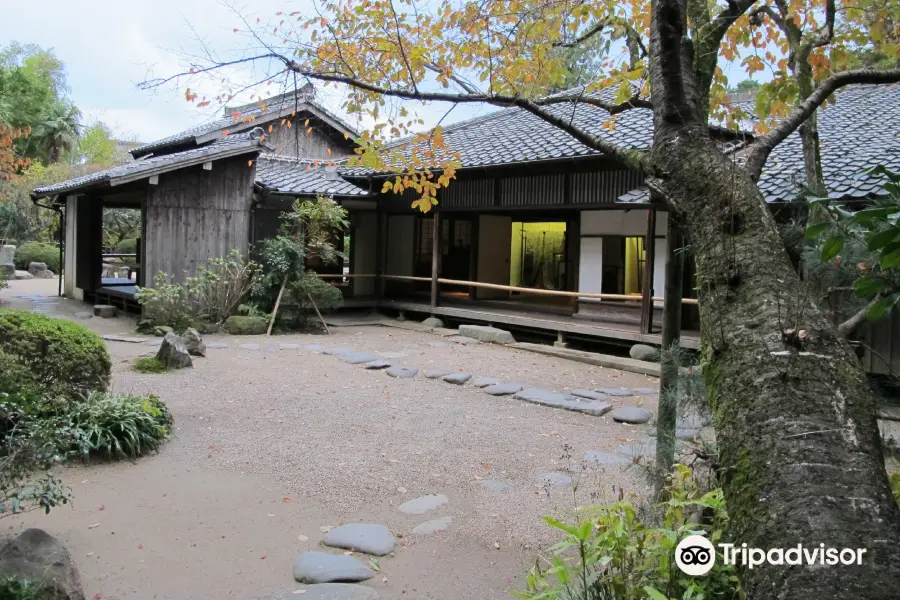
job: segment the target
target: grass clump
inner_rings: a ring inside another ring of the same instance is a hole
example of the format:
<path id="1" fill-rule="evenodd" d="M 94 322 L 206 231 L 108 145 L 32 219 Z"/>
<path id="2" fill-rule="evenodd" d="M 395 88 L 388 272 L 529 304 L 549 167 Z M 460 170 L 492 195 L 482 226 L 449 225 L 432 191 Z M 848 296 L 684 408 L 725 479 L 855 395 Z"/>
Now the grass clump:
<path id="1" fill-rule="evenodd" d="M 108 458 L 133 458 L 157 451 L 168 436 L 174 421 L 166 405 L 157 396 L 117 395 L 102 393 L 92 393 L 81 402 L 73 406 L 69 413 L 69 426 L 77 452 L 84 457 L 97 456 Z"/>
<path id="2" fill-rule="evenodd" d="M 152 373 L 156 374 L 160 373 L 164 373 L 168 371 L 167 367 L 160 361 L 154 357 L 140 357 L 135 359 L 133 365 L 135 371 L 143 373 Z"/>
<path id="3" fill-rule="evenodd" d="M 41 585 L 35 582 L 13 576 L 4 576 L 0 578 L 0 599 L 5 600 L 43 600 L 45 591 Z"/>

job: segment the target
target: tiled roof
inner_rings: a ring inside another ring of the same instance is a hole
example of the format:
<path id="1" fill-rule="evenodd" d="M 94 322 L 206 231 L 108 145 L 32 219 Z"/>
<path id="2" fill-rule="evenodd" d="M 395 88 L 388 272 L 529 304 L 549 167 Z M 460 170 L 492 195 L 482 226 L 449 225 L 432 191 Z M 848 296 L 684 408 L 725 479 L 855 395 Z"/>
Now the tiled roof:
<path id="1" fill-rule="evenodd" d="M 333 196 L 368 196 L 368 191 L 341 178 L 334 167 L 325 166 L 316 161 L 302 159 L 274 154 L 264 154 L 259 155 L 257 162 L 256 180 L 257 184 L 274 192 L 287 194 L 308 195 L 323 194 Z"/>
<path id="2" fill-rule="evenodd" d="M 245 131 L 268 121 L 279 118 L 295 110 L 299 113 L 306 111 L 328 122 L 341 131 L 354 137 L 358 136 L 356 130 L 338 117 L 313 100 L 315 95 L 305 87 L 296 93 L 292 92 L 264 99 L 261 101 L 265 109 L 257 102 L 231 107 L 225 107 L 225 116 L 131 150 L 133 156 L 138 157 L 170 147 L 193 143 L 202 143 L 202 138 L 219 133 L 227 129 L 232 132 Z M 234 112 L 240 113 L 240 119 L 231 117 Z M 250 122 L 244 121 L 248 117 L 254 117 Z"/>
<path id="3" fill-rule="evenodd" d="M 165 155 L 147 157 L 56 184 L 36 188 L 32 193 L 33 199 L 70 191 L 98 184 L 116 185 L 137 179 L 182 168 L 188 166 L 222 158 L 259 151 L 262 145 L 257 136 L 247 133 L 231 135 L 206 146 Z"/>

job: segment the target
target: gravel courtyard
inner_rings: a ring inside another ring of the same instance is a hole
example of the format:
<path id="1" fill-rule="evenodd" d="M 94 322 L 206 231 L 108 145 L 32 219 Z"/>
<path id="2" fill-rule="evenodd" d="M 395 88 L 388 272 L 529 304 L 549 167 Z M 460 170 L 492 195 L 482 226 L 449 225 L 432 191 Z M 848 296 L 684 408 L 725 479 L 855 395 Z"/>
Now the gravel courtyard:
<path id="1" fill-rule="evenodd" d="M 310 349 L 306 346 L 348 347 L 401 366 L 459 371 L 562 392 L 577 388 L 654 388 L 656 379 L 496 346 L 456 344 L 429 333 L 379 326 L 335 328 L 331 335 L 245 336 L 204 336 L 210 347 L 205 358 L 194 359 L 194 368 L 161 375 L 136 374 L 130 367 L 134 358 L 157 350 L 151 343 L 109 342 L 116 392 L 155 393 L 168 403 L 176 420 L 174 435 L 159 454 L 136 461 L 65 468 L 64 475 L 74 492 L 74 506 L 56 509 L 48 516 L 34 514 L 3 520 L 3 535 L 37 525 L 63 540 L 80 568 L 89 599 L 212 598 L 264 599 L 303 587 L 292 579 L 293 560 L 304 550 L 323 550 L 320 541 L 329 527 L 355 522 L 383 523 L 399 540 L 395 553 L 377 560 L 378 574 L 365 583 L 387 600 L 406 598 L 441 600 L 503 598 L 521 585 L 537 554 L 560 538 L 540 519 L 544 515 L 569 516 L 575 507 L 648 492 L 643 475 L 625 462 L 600 464 L 582 460 L 587 452 L 617 453 L 618 446 L 644 439 L 644 428 L 488 394 L 469 383 L 459 386 L 425 378 L 397 379 Z M 5 306 L 33 307 L 22 295 L 53 295 L 56 281 L 14 281 L 0 294 Z M 407 515 L 397 509 L 400 504 L 426 494 L 445 494 L 449 502 L 423 515 Z M 133 320 L 93 318 L 79 321 L 99 332 L 132 335 Z M 615 406 L 636 405 L 656 412 L 656 395 L 609 398 Z M 425 521 L 451 516 L 447 529 L 431 535 L 414 535 L 411 530 Z M 86 309 L 84 304 L 61 299 L 44 310 L 68 318 Z"/>

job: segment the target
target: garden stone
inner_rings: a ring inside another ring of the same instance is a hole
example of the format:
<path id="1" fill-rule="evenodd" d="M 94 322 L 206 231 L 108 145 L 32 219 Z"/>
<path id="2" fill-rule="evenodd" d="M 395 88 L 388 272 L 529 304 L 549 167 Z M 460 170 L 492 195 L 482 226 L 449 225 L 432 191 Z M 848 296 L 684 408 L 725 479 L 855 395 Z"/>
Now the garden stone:
<path id="1" fill-rule="evenodd" d="M 412 530 L 412 533 L 418 535 L 432 535 L 444 531 L 449 528 L 453 520 L 451 516 L 446 516 L 436 519 L 427 521 L 419 525 Z"/>
<path id="2" fill-rule="evenodd" d="M 207 345 L 207 348 L 214 349 L 224 349 L 229 347 L 229 344 L 224 342 L 212 342 Z"/>
<path id="3" fill-rule="evenodd" d="M 587 400 L 568 395 L 562 394 L 539 388 L 527 388 L 515 394 L 514 398 L 531 403 L 574 411 L 597 416 L 601 416 L 612 409 L 612 403 Z"/>
<path id="4" fill-rule="evenodd" d="M 523 389 L 523 386 L 519 384 L 508 384 L 500 383 L 483 388 L 485 393 L 495 396 L 502 396 L 515 394 Z"/>
<path id="5" fill-rule="evenodd" d="M 398 367 L 392 367 L 387 369 L 386 372 L 389 376 L 397 378 L 414 378 L 418 373 L 418 368 L 404 367 L 396 366 Z"/>
<path id="6" fill-rule="evenodd" d="M 322 350 L 323 354 L 332 356 L 350 353 L 354 352 L 353 348 L 345 347 L 332 347 L 330 348 L 326 348 Z"/>
<path id="7" fill-rule="evenodd" d="M 474 386 L 480 388 L 484 388 L 489 386 L 501 384 L 502 381 L 498 379 L 487 377 L 477 377 L 473 383 Z"/>
<path id="8" fill-rule="evenodd" d="M 154 335 L 161 337 L 165 337 L 169 333 L 174 333 L 173 328 L 168 326 L 156 326 L 153 331 Z"/>
<path id="9" fill-rule="evenodd" d="M 296 600 L 302 597 L 302 600 L 379 600 L 380 596 L 374 589 L 361 585 L 337 583 L 304 585 L 300 590 L 291 591 L 275 596 L 270 600 Z M 297 593 L 302 591 L 302 596 Z"/>
<path id="10" fill-rule="evenodd" d="M 28 264 L 27 270 L 30 274 L 36 278 L 47 278 L 48 269 L 46 263 L 42 262 L 32 262 Z"/>
<path id="11" fill-rule="evenodd" d="M 385 526 L 375 524 L 355 523 L 340 526 L 328 532 L 323 541 L 324 545 L 380 556 L 390 554 L 395 549 L 395 538 Z"/>
<path id="12" fill-rule="evenodd" d="M 296 560 L 294 566 L 294 577 L 297 582 L 304 583 L 357 582 L 366 580 L 374 576 L 374 572 L 361 562 L 351 556 L 337 555 L 322 552 L 311 551 L 302 553 Z"/>
<path id="13" fill-rule="evenodd" d="M 82 311 L 78 311 L 80 312 L 76 312 L 72 315 L 77 319 L 81 319 L 84 320 L 89 319 L 93 317 L 93 313 L 92 312 Z"/>
<path id="14" fill-rule="evenodd" d="M 567 486 L 572 484 L 572 479 L 567 475 L 561 473 L 551 472 L 546 473 L 542 473 L 538 475 L 539 480 L 545 485 L 552 486 Z"/>
<path id="15" fill-rule="evenodd" d="M 439 328 L 443 328 L 444 324 L 442 320 L 438 318 L 434 317 L 429 317 L 422 321 L 421 325 L 429 329 Z"/>
<path id="16" fill-rule="evenodd" d="M 78 570 L 69 552 L 57 539 L 40 529 L 30 528 L 23 532 L 0 551 L 0 576 L 4 577 L 10 576 L 39 582 L 47 588 L 37 598 L 53 600 L 84 600 L 85 598 Z"/>
<path id="17" fill-rule="evenodd" d="M 0 265 L 10 265 L 14 264 L 14 258 L 16 249 L 16 245 L 0 245 Z"/>
<path id="18" fill-rule="evenodd" d="M 652 362 L 659 362 L 659 353 L 657 349 L 651 346 L 644 344 L 634 344 L 631 348 L 629 352 L 630 357 L 637 360 Z"/>
<path id="19" fill-rule="evenodd" d="M 631 406 L 626 406 L 615 409 L 611 414 L 613 420 L 617 422 L 633 424 L 641 424 L 646 423 L 651 419 L 652 415 L 649 411 L 643 408 Z"/>
<path id="20" fill-rule="evenodd" d="M 181 337 L 171 332 L 166 334 L 162 341 L 160 348 L 156 355 L 157 360 L 164 364 L 168 369 L 179 369 L 188 367 L 192 367 L 192 360 Z"/>
<path id="21" fill-rule="evenodd" d="M 617 388 L 599 388 L 594 391 L 599 393 L 609 395 L 607 396 L 622 397 L 629 397 L 634 395 L 633 391 L 625 389 Z"/>
<path id="22" fill-rule="evenodd" d="M 392 365 L 388 362 L 383 360 L 374 360 L 364 365 L 364 369 L 376 370 L 389 368 Z"/>
<path id="23" fill-rule="evenodd" d="M 306 346 L 306 350 L 314 352 L 320 352 L 324 351 L 322 346 L 313 344 L 314 345 L 308 345 Z"/>
<path id="24" fill-rule="evenodd" d="M 654 395 L 658 394 L 658 388 L 633 388 L 632 390 L 635 394 L 642 395 Z"/>
<path id="25" fill-rule="evenodd" d="M 5 280 L 20 279 L 15 275 L 21 271 L 16 271 L 14 264 L 0 264 L 0 273 L 2 273 L 2 278 Z M 33 276 L 29 277 L 33 279 Z"/>
<path id="26" fill-rule="evenodd" d="M 284 350 L 299 349 L 300 345 L 299 344 L 289 343 L 279 343 L 279 348 Z"/>
<path id="27" fill-rule="evenodd" d="M 588 390 L 579 389 L 575 389 L 570 392 L 571 395 L 582 398 L 599 401 L 605 400 L 609 397 L 600 393 Z"/>
<path id="28" fill-rule="evenodd" d="M 189 353 L 193 356 L 206 357 L 206 346 L 197 330 L 189 327 L 186 330 L 182 336 L 182 338 Z"/>
<path id="29" fill-rule="evenodd" d="M 113 318 L 117 316 L 117 307 L 110 305 L 94 305 L 93 310 L 93 315 L 103 318 Z"/>
<path id="30" fill-rule="evenodd" d="M 12 277 L 16 280 L 29 280 L 34 279 L 34 275 L 24 270 L 15 270 L 13 267 L 12 273 Z M 9 271 L 8 267 L 11 265 L 0 265 L 0 271 L 4 270 Z M 11 277 L 8 271 L 6 274 L 7 278 Z"/>
<path id="31" fill-rule="evenodd" d="M 248 343 L 244 343 L 246 344 L 241 344 L 240 343 L 239 348 L 247 350 L 259 350 L 260 346 L 258 344 Z"/>
<path id="32" fill-rule="evenodd" d="M 632 461 L 615 454 L 599 451 L 589 451 L 584 456 L 584 461 L 589 462 L 606 465 L 619 464 L 630 464 Z"/>
<path id="33" fill-rule="evenodd" d="M 515 339 L 509 331 L 504 330 L 488 326 L 474 325 L 460 325 L 459 330 L 459 335 L 465 337 L 472 338 L 481 342 L 503 344 L 515 343 Z"/>
<path id="34" fill-rule="evenodd" d="M 383 358 L 392 359 L 397 359 L 406 357 L 409 354 L 402 352 L 396 352 L 386 351 L 376 353 Z"/>
<path id="35" fill-rule="evenodd" d="M 369 354 L 363 353 L 350 352 L 350 353 L 341 354 L 337 355 L 338 359 L 349 364 L 360 364 L 372 362 L 376 359 Z"/>
<path id="36" fill-rule="evenodd" d="M 462 385 L 471 379 L 471 373 L 458 372 L 447 375 L 442 378 L 444 382 L 457 385 Z"/>
<path id="37" fill-rule="evenodd" d="M 452 371 L 444 369 L 427 369 L 424 373 L 424 377 L 431 379 L 436 379 L 444 377 L 452 373 Z"/>
<path id="38" fill-rule="evenodd" d="M 430 494 L 410 500 L 400 505 L 398 509 L 401 513 L 412 515 L 420 515 L 432 511 L 445 504 L 449 501 L 446 495 L 442 494 Z"/>
<path id="39" fill-rule="evenodd" d="M 509 485 L 501 481 L 495 480 L 481 480 L 481 486 L 486 489 L 493 491 L 500 492 L 504 492 L 510 489 Z"/>

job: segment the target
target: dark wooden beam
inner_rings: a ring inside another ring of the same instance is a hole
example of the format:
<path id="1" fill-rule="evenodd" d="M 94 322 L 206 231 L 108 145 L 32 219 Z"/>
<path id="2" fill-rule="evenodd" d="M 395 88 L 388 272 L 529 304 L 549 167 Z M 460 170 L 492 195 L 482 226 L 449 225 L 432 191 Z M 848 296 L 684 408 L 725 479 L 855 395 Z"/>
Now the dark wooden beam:
<path id="1" fill-rule="evenodd" d="M 376 264 L 375 273 L 375 296 L 377 301 L 381 301 L 383 294 L 383 283 L 382 276 L 384 269 L 383 265 L 385 252 L 385 242 L 384 237 L 385 229 L 384 225 L 385 215 L 382 209 L 381 203 L 379 203 L 376 213 L 376 255 L 375 260 Z"/>
<path id="2" fill-rule="evenodd" d="M 440 213 L 435 211 L 433 216 L 432 247 L 432 269 L 431 292 L 431 300 L 430 304 L 432 309 L 436 308 L 438 304 L 439 286 L 438 280 L 440 271 L 441 255 L 441 250 L 440 243 L 441 239 L 440 222 Z"/>
<path id="3" fill-rule="evenodd" d="M 655 257 L 656 208 L 652 207 L 648 209 L 647 226 L 647 232 L 644 241 L 645 265 L 643 277 L 641 317 L 641 333 L 652 333 L 653 298 L 653 277 Z"/>

